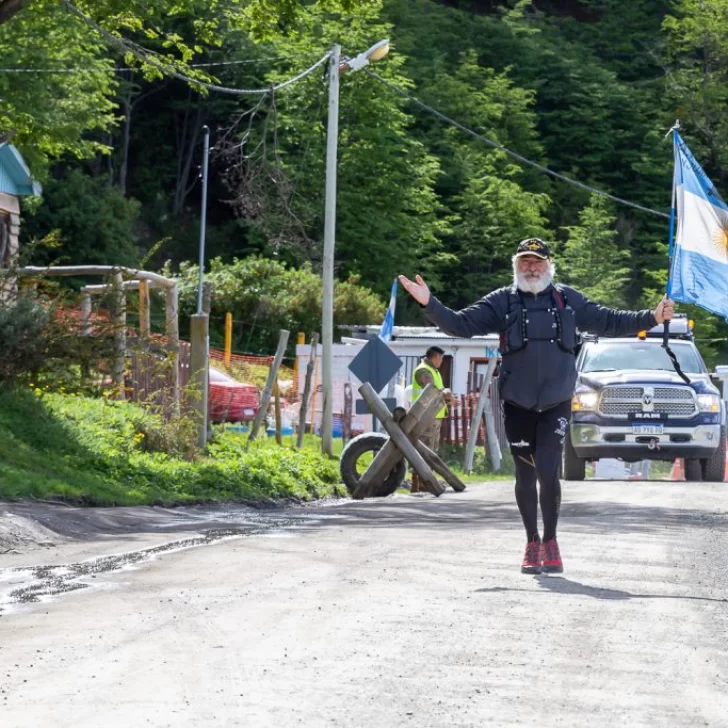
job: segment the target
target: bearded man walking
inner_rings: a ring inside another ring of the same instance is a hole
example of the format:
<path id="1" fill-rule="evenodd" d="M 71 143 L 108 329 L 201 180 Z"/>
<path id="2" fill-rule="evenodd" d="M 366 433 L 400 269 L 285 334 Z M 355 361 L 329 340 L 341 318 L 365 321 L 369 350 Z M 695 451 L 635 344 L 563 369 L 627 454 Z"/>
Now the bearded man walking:
<path id="1" fill-rule="evenodd" d="M 563 446 L 571 414 L 571 404 L 577 377 L 575 362 L 580 331 L 608 337 L 635 334 L 672 318 L 674 304 L 665 298 L 651 311 L 621 311 L 603 307 L 589 300 L 576 289 L 553 283 L 555 270 L 548 245 L 537 237 L 520 241 L 513 258 L 513 285 L 494 291 L 465 309 L 453 312 L 434 297 L 419 274 L 414 281 L 399 275 L 400 283 L 424 309 L 427 317 L 449 336 L 467 337 L 492 333 L 500 333 L 502 362 L 498 382 L 503 408 L 505 427 L 516 469 L 515 497 L 527 535 L 527 543 L 521 569 L 522 573 L 563 572 L 563 564 L 556 536 L 561 498 L 559 475 Z M 539 495 L 543 522 L 543 540 L 538 529 L 538 509 Z"/>

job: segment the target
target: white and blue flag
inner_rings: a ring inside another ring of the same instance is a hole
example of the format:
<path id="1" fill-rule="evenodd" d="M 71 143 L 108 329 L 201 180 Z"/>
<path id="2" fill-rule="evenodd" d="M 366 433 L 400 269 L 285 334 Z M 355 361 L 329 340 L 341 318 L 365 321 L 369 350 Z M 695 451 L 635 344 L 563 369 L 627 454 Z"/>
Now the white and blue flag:
<path id="1" fill-rule="evenodd" d="M 380 330 L 379 337 L 382 341 L 387 342 L 391 339 L 394 325 L 396 302 L 397 287 L 398 283 L 397 279 L 395 278 L 392 285 L 390 301 Z"/>
<path id="2" fill-rule="evenodd" d="M 674 243 L 671 247 L 671 262 L 667 293 L 675 301 L 694 304 L 728 319 L 728 207 L 676 130 L 674 134 L 675 154 L 675 173 L 674 184 L 677 218 Z"/>

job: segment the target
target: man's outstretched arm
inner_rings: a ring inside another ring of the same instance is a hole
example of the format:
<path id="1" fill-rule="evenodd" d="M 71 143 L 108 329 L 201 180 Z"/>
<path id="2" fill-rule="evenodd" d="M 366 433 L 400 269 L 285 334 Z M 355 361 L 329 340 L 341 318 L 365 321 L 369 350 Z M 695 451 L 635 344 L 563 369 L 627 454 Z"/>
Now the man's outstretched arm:
<path id="1" fill-rule="evenodd" d="M 654 310 L 632 311 L 617 310 L 601 306 L 591 301 L 581 294 L 576 292 L 581 299 L 580 303 L 575 306 L 577 327 L 583 331 L 607 337 L 624 336 L 631 335 L 654 326 L 672 318 L 674 311 L 674 303 L 664 297 Z"/>
<path id="2" fill-rule="evenodd" d="M 423 279 L 418 275 L 413 282 L 401 274 L 398 279 L 402 285 L 419 304 L 423 306 L 425 315 L 444 332 L 448 335 L 465 338 L 501 331 L 504 325 L 505 312 L 501 310 L 500 293 L 495 292 L 466 308 L 456 312 L 445 306 L 432 294 Z"/>

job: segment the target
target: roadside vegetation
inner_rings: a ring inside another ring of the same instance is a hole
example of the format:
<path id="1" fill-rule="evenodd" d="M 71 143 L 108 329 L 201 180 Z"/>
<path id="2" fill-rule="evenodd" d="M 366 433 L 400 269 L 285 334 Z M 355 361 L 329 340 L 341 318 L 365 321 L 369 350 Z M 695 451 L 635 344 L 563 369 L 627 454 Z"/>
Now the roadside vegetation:
<path id="1" fill-rule="evenodd" d="M 191 458 L 189 434 L 185 422 L 173 421 L 165 424 L 159 417 L 130 403 L 83 396 L 15 389 L 0 391 L 0 436 L 4 444 L 0 465 L 0 499 L 57 499 L 85 505 L 131 505 L 154 504 L 167 505 L 205 501 L 261 501 L 286 499 L 304 501 L 343 493 L 340 486 L 337 463 L 310 449 L 296 451 L 288 447 L 279 447 L 263 438 L 246 449 L 247 437 L 221 430 L 210 445 L 208 453 Z"/>

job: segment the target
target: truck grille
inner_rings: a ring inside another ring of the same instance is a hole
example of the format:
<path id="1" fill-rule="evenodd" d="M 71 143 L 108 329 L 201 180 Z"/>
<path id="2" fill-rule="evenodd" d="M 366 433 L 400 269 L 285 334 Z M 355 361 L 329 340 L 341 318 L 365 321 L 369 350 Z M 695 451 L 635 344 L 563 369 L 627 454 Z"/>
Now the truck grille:
<path id="1" fill-rule="evenodd" d="M 605 416 L 626 418 L 630 414 L 646 411 L 652 411 L 672 417 L 692 417 L 698 413 L 695 396 L 693 390 L 687 387 L 657 387 L 651 388 L 653 409 L 649 410 L 644 407 L 643 399 L 646 387 L 622 386 L 605 387 L 601 394 L 599 406 L 599 413 Z"/>

